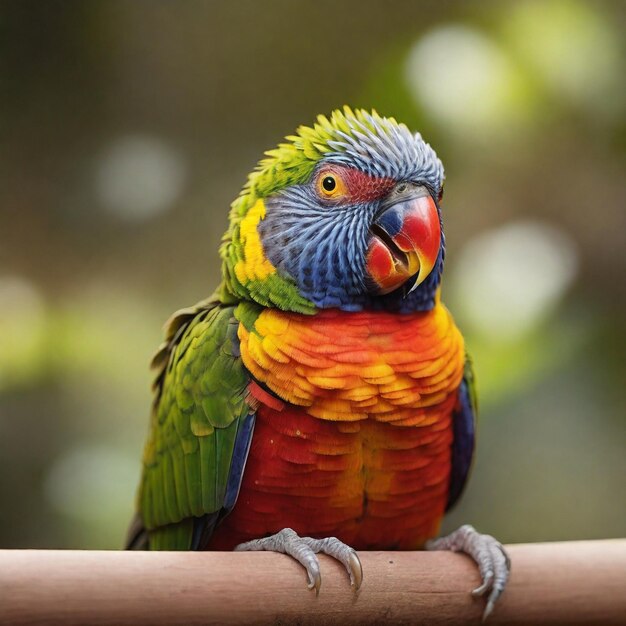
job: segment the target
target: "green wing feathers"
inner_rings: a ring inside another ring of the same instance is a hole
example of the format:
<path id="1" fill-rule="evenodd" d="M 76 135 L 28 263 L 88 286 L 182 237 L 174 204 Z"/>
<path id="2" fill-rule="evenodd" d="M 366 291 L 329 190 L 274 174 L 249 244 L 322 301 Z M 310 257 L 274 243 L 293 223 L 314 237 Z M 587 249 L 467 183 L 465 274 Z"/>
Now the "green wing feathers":
<path id="1" fill-rule="evenodd" d="M 478 414 L 478 399 L 473 361 L 470 354 L 466 352 L 465 355 L 464 378 L 465 383 L 467 386 L 470 401 L 474 416 L 474 420 L 476 421 Z"/>
<path id="2" fill-rule="evenodd" d="M 157 353 L 154 363 L 160 370 L 156 383 L 156 395 L 149 438 L 144 451 L 142 480 L 139 495 L 139 511 L 143 524 L 150 534 L 150 548 L 155 549 L 183 549 L 188 546 L 193 528 L 193 518 L 220 511 L 224 502 L 235 441 L 240 421 L 248 415 L 250 409 L 246 401 L 246 389 L 249 379 L 239 356 L 238 324 L 233 315 L 233 307 L 220 307 L 216 301 L 207 301 L 194 308 L 181 311 L 170 322 L 166 342 Z"/>

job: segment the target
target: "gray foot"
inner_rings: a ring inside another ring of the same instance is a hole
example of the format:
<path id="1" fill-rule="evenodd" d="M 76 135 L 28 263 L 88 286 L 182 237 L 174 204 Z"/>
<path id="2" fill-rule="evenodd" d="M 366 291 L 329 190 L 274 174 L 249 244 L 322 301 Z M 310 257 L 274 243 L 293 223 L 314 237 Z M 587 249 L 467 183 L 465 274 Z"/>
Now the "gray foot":
<path id="1" fill-rule="evenodd" d="M 319 563 L 316 553 L 324 553 L 334 558 L 343 564 L 349 575 L 352 588 L 356 591 L 360 588 L 363 576 L 361 563 L 355 550 L 334 537 L 315 539 L 308 537 L 299 537 L 296 532 L 289 528 L 286 528 L 272 536 L 243 543 L 235 547 L 235 551 L 272 551 L 290 555 L 305 567 L 309 579 L 308 589 L 315 588 L 318 595 L 321 584 L 321 576 Z"/>
<path id="2" fill-rule="evenodd" d="M 428 550 L 448 550 L 465 553 L 472 557 L 479 567 L 482 584 L 471 593 L 475 596 L 481 596 L 489 592 L 487 604 L 483 614 L 483 622 L 491 614 L 498 599 L 504 590 L 508 581 L 511 565 L 510 559 L 503 546 L 492 536 L 478 533 L 471 525 L 464 525 L 446 537 L 428 541 L 424 547 Z"/>

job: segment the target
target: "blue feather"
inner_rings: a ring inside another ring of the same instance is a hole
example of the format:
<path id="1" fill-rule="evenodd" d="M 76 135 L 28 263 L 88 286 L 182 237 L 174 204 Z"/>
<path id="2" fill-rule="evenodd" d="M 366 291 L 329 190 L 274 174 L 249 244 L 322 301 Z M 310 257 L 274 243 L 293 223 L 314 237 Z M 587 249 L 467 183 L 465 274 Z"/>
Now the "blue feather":
<path id="1" fill-rule="evenodd" d="M 453 434 L 451 475 L 448 499 L 446 510 L 450 509 L 460 498 L 467 481 L 473 457 L 475 445 L 475 415 L 469 390 L 468 382 L 464 379 L 458 391 L 458 407 L 453 416 Z"/>
<path id="2" fill-rule="evenodd" d="M 251 444 L 255 421 L 255 413 L 250 413 L 240 422 L 236 436 L 235 442 L 223 507 L 223 513 L 226 514 L 231 511 L 235 504 L 238 496 L 245 466 Z"/>

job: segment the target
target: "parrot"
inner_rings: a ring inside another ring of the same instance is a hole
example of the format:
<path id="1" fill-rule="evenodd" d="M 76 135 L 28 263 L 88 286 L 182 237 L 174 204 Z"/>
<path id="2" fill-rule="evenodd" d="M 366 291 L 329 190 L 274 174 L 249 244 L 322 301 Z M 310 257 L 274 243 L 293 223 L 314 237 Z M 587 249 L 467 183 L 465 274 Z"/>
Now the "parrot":
<path id="1" fill-rule="evenodd" d="M 482 584 L 471 593 L 487 597 L 483 617 L 489 616 L 508 581 L 511 560 L 500 542 L 468 525 L 437 539 L 442 518 L 459 499 L 467 481 L 474 454 L 477 406 L 473 367 L 460 332 L 440 297 L 445 248 L 441 210 L 445 169 L 431 146 L 404 124 L 376 112 L 344 106 L 287 136 L 276 148 L 266 152 L 231 205 L 229 226 L 220 246 L 221 282 L 211 296 L 174 314 L 166 324 L 165 338 L 151 363 L 155 371 L 154 398 L 137 499 L 137 511 L 129 530 L 126 549 L 273 551 L 290 555 L 305 568 L 309 587 L 319 592 L 322 579 L 317 553 L 330 555 L 345 566 L 352 588 L 358 590 L 364 577 L 358 550 L 451 550 L 467 553 L 478 566 Z"/>

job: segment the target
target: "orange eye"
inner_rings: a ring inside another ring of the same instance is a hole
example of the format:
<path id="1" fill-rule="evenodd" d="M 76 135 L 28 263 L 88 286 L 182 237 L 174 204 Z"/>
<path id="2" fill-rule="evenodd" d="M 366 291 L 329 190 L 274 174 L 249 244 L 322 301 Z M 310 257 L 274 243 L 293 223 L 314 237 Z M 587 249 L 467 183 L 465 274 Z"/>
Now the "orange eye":
<path id="1" fill-rule="evenodd" d="M 332 199 L 337 198 L 345 194 L 346 188 L 342 179 L 334 172 L 330 172 L 323 172 L 319 175 L 317 185 L 319 194 L 324 198 Z"/>

